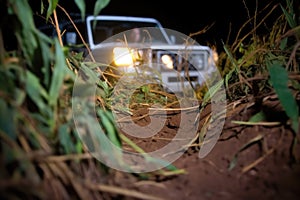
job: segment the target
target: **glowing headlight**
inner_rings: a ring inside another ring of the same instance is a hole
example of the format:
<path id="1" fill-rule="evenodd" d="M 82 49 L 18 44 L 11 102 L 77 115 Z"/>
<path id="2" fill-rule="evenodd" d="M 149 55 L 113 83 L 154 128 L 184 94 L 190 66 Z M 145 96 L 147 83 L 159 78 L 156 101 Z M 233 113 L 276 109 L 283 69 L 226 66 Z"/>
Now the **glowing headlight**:
<path id="1" fill-rule="evenodd" d="M 171 57 L 171 56 L 165 54 L 165 55 L 162 56 L 161 59 L 162 62 L 167 68 L 172 69 L 174 68 L 173 61 Z"/>
<path id="2" fill-rule="evenodd" d="M 134 62 L 133 57 L 131 53 L 129 48 L 121 47 L 117 47 L 113 49 L 114 63 L 118 66 L 132 66 Z"/>

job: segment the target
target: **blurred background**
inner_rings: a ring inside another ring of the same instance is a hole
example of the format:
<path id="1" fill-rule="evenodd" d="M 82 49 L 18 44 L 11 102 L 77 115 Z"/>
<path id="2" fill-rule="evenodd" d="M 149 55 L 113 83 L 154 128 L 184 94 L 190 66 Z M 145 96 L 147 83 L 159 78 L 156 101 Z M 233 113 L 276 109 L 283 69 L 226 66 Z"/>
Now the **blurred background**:
<path id="1" fill-rule="evenodd" d="M 207 27 L 211 27 L 204 33 L 192 37 L 199 43 L 205 45 L 215 45 L 220 48 L 222 45 L 222 41 L 227 42 L 234 41 L 237 32 L 240 28 L 249 18 L 254 16 L 254 13 L 259 11 L 269 4 L 273 5 L 277 3 L 284 3 L 283 0 L 233 0 L 223 1 L 211 0 L 201 1 L 187 0 L 183 1 L 161 0 L 110 0 L 108 6 L 103 9 L 99 14 L 116 15 L 138 16 L 147 17 L 153 17 L 157 19 L 162 23 L 163 27 L 175 30 L 188 35 L 201 31 Z M 61 0 L 58 2 L 70 12 L 78 12 L 77 7 L 70 7 L 69 0 Z M 92 3 L 87 4 L 87 13 L 92 14 L 93 10 L 94 0 L 88 0 Z M 246 31 L 251 29 L 253 27 L 249 27 Z M 274 13 L 274 17 L 279 16 Z"/>
<path id="2" fill-rule="evenodd" d="M 152 17 L 158 19 L 164 27 L 175 30 L 188 35 L 202 31 L 202 33 L 191 36 L 199 43 L 205 45 L 213 46 L 217 47 L 218 51 L 222 50 L 223 42 L 230 44 L 235 41 L 237 33 L 243 25 L 248 19 L 261 12 L 261 16 L 265 16 L 267 12 L 263 10 L 268 5 L 268 10 L 278 3 L 285 3 L 284 0 L 237 0 L 219 1 L 215 0 L 199 1 L 187 0 L 183 1 L 161 0 L 110 0 L 108 5 L 99 13 L 105 15 L 122 15 L 131 16 Z M 270 31 L 275 18 L 277 18 L 282 12 L 279 6 L 272 13 L 265 22 L 264 26 L 256 31 L 261 32 Z M 67 13 L 80 13 L 74 2 L 70 3 L 70 0 L 60 0 L 59 4 L 69 12 Z M 86 3 L 86 14 L 93 14 L 95 0 L 88 0 Z M 35 13 L 40 13 L 41 8 L 40 4 L 36 4 L 35 0 L 29 0 Z M 248 33 L 256 24 L 248 24 L 246 28 L 243 29 L 242 35 Z M 207 31 L 203 32 L 208 26 L 209 28 Z M 258 21 L 260 20 L 258 16 Z"/>

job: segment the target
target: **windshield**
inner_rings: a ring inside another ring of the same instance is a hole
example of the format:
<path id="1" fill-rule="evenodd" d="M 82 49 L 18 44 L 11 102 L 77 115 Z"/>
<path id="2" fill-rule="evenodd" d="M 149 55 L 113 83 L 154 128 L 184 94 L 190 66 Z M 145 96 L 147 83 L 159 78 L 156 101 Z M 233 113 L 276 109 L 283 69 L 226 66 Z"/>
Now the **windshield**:
<path id="1" fill-rule="evenodd" d="M 120 34 L 120 35 L 119 39 L 124 40 L 126 39 L 127 42 L 141 42 L 141 39 L 143 42 L 147 42 L 151 41 L 153 43 L 167 43 L 167 41 L 165 37 L 159 28 L 156 23 L 146 22 L 124 21 L 111 21 L 107 20 L 103 21 L 98 20 L 94 29 L 92 29 L 93 39 L 94 44 L 98 44 L 102 42 L 110 37 L 115 35 Z M 93 27 L 94 20 L 90 20 L 90 26 Z M 152 27 L 151 30 L 151 35 L 148 30 L 147 32 L 148 27 Z M 119 33 L 124 33 L 122 34 Z"/>

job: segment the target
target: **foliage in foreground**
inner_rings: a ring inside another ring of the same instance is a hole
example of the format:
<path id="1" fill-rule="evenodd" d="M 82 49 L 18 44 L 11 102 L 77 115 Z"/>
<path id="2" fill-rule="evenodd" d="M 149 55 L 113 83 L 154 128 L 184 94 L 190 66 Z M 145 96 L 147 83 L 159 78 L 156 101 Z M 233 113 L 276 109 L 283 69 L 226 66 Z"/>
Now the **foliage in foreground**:
<path id="1" fill-rule="evenodd" d="M 249 126 L 264 124 L 287 124 L 293 132 L 294 141 L 291 147 L 293 153 L 295 146 L 298 142 L 299 134 L 299 107 L 298 103 L 299 83 L 299 64 L 300 26 L 297 20 L 297 15 L 295 14 L 292 1 L 286 0 L 286 8 L 281 4 L 274 5 L 269 4 L 261 11 L 247 21 L 239 32 L 234 43 L 229 48 L 229 45 L 224 45 L 224 53 L 221 57 L 224 79 L 227 90 L 228 98 L 232 101 L 238 100 L 247 95 L 253 96 L 255 105 L 258 109 L 256 113 L 246 122 L 240 121 L 231 121 L 240 125 L 251 125 Z M 274 94 L 276 95 L 286 116 L 281 116 L 282 121 L 269 121 L 267 112 L 262 106 L 265 98 Z M 229 165 L 229 170 L 235 167 L 239 153 L 248 148 L 254 144 L 262 144 L 264 139 L 265 134 L 261 133 L 253 138 L 241 148 L 236 154 Z M 276 9 L 281 10 L 282 14 L 275 19 L 273 24 L 269 27 L 264 27 L 267 19 Z M 249 33 L 239 39 L 239 35 L 243 29 L 251 24 L 255 25 Z M 267 29 L 266 34 L 257 34 L 262 29 Z M 289 121 L 283 121 L 286 117 Z M 259 21 L 260 17 L 264 20 Z"/>
<path id="2" fill-rule="evenodd" d="M 224 44 L 224 52 L 220 60 L 222 68 L 225 84 L 228 89 L 228 96 L 230 100 L 234 100 L 250 93 L 256 96 L 260 94 L 270 92 L 273 87 L 287 115 L 291 121 L 293 130 L 297 133 L 299 125 L 298 126 L 299 109 L 296 100 L 295 91 L 293 94 L 291 90 L 298 91 L 299 87 L 297 82 L 292 79 L 293 75 L 299 72 L 299 54 L 298 50 L 300 42 L 299 40 L 300 34 L 300 27 L 297 22 L 293 7 L 293 3 L 288 0 L 286 9 L 283 5 L 276 5 L 272 8 L 268 9 L 272 5 L 268 5 L 260 12 L 251 18 L 243 25 L 238 34 L 234 43 L 230 47 Z M 257 33 L 260 29 L 264 29 L 265 21 L 263 21 L 277 9 L 281 9 L 283 14 L 278 17 L 270 27 L 267 27 L 267 33 L 262 35 Z M 242 37 L 239 36 L 243 29 L 251 24 L 255 25 L 249 33 Z M 264 14 L 262 22 L 256 19 Z"/>
<path id="3" fill-rule="evenodd" d="M 63 46 L 57 18 L 56 9 L 65 10 L 59 6 L 58 1 L 54 0 L 49 1 L 49 5 L 42 4 L 42 13 L 47 21 L 54 24 L 57 29 L 58 37 L 52 39 L 43 34 L 35 27 L 32 10 L 26 0 L 8 0 L 1 4 L 7 6 L 4 15 L 6 23 L 1 24 L 0 35 L 0 53 L 1 57 L 0 74 L 0 108 L 1 112 L 0 129 L 1 159 L 0 190 L 1 198 L 8 199 L 16 198 L 29 199 L 35 198 L 42 199 L 47 195 L 52 194 L 54 199 L 69 198 L 91 199 L 95 196 L 101 197 L 103 192 L 127 195 L 146 199 L 152 197 L 136 192 L 129 192 L 120 188 L 104 185 L 93 181 L 98 180 L 110 169 L 94 159 L 82 143 L 77 133 L 73 118 L 71 101 L 74 82 L 80 70 L 85 71 L 88 76 L 94 77 L 95 73 L 90 73 L 94 68 L 94 63 L 84 63 L 81 53 L 75 55 L 70 52 L 67 46 Z M 95 100 L 97 104 L 96 111 L 99 122 L 112 142 L 121 147 L 121 141 L 113 121 L 108 99 L 112 89 L 107 81 L 100 79 L 97 83 L 99 93 Z M 109 1 L 96 0 L 94 15 L 96 15 L 107 5 Z M 18 44 L 12 47 L 5 41 L 8 30 L 10 34 L 14 34 Z M 89 116 L 89 105 L 84 105 L 83 111 L 79 119 L 86 121 Z M 85 1 L 77 0 L 75 2 L 84 17 Z M 145 96 L 153 96 L 148 88 L 142 88 L 142 99 L 146 101 Z M 144 153 L 137 146 L 123 135 L 122 139 L 140 152 Z M 104 144 L 100 150 L 115 157 Z M 171 165 L 166 168 L 174 173 L 182 173 Z M 91 133 L 96 125 L 86 127 Z M 164 176 L 164 170 L 160 170 L 159 174 Z M 10 51 L 7 51 L 5 45 L 9 45 Z M 81 100 L 75 96 L 72 101 Z M 151 159 L 147 158 L 153 162 L 161 162 Z M 5 30 L 12 25 L 11 29 Z"/>

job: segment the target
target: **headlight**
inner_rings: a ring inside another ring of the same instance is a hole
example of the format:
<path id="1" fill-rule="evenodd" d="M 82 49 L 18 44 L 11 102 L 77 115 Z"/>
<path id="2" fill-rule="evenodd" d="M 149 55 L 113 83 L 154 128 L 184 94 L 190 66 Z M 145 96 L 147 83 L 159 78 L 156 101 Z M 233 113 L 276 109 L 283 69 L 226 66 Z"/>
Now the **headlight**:
<path id="1" fill-rule="evenodd" d="M 117 47 L 113 49 L 113 53 L 114 63 L 118 66 L 132 66 L 134 62 L 133 56 L 130 49 L 125 47 Z"/>
<path id="2" fill-rule="evenodd" d="M 128 67 L 136 65 L 140 65 L 142 63 L 147 63 L 151 62 L 152 57 L 152 53 L 151 49 L 147 48 L 139 48 L 133 49 L 126 47 L 115 47 L 113 50 L 113 56 L 114 64 L 119 67 Z"/>
<path id="3" fill-rule="evenodd" d="M 172 59 L 171 56 L 170 56 L 166 54 L 164 55 L 162 55 L 161 60 L 164 65 L 169 69 L 173 69 L 174 68 L 174 64 Z"/>

